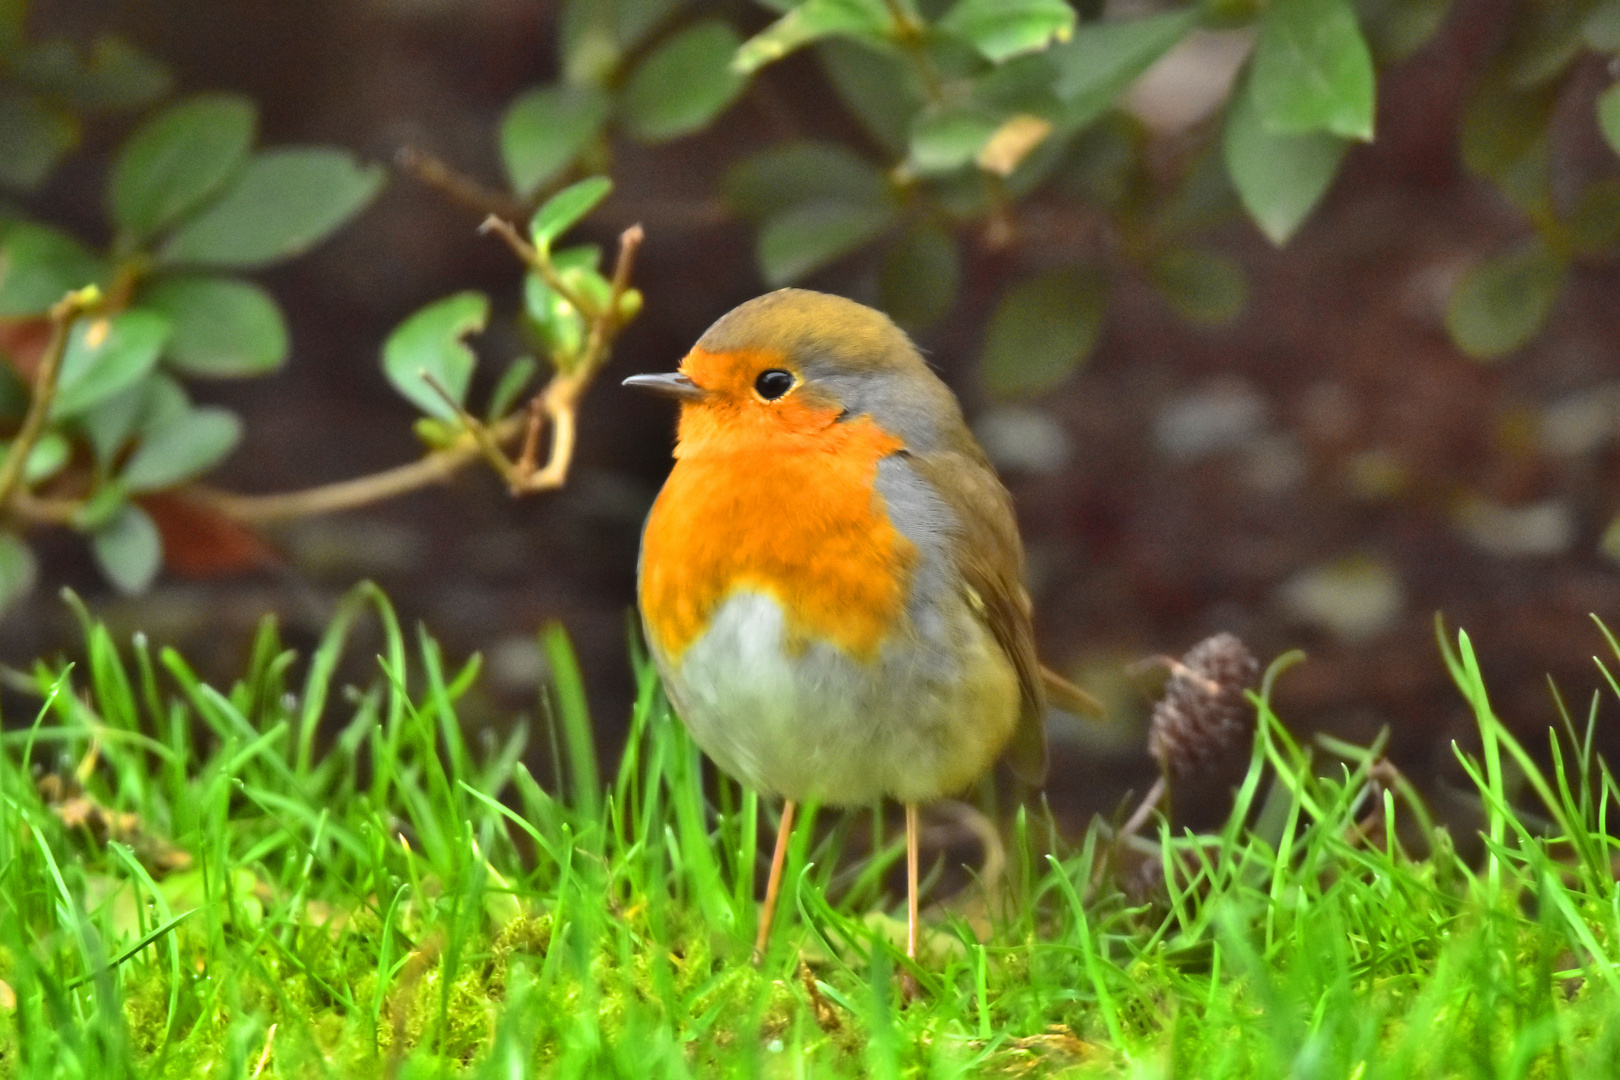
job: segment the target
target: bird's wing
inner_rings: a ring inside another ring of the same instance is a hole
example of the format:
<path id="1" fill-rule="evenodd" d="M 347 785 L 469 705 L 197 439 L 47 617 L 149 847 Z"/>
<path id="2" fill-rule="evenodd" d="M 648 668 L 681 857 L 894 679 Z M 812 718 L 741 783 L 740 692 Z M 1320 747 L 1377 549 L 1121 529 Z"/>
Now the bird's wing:
<path id="1" fill-rule="evenodd" d="M 949 450 L 909 455 L 912 465 L 935 489 L 958 518 L 960 533 L 956 540 L 956 560 L 969 601 L 1015 667 L 1022 695 L 1019 721 L 1005 754 L 1016 774 L 1030 783 L 1041 783 L 1046 773 L 1046 742 L 1043 724 L 1044 687 L 1033 636 L 1031 600 L 1022 582 L 1023 551 L 1010 496 L 980 453 Z"/>

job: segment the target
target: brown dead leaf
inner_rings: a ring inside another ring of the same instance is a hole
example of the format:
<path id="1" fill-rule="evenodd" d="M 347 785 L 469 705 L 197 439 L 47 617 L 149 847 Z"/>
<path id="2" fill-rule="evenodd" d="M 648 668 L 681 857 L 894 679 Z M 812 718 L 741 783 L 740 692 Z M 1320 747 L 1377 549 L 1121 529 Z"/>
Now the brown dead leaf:
<path id="1" fill-rule="evenodd" d="M 814 974 L 808 964 L 801 960 L 799 966 L 800 979 L 810 999 L 816 1022 L 823 1032 L 831 1034 L 840 1030 L 841 1024 L 837 1014 L 819 989 Z"/>
<path id="2" fill-rule="evenodd" d="M 188 868 L 192 862 L 191 854 L 144 827 L 137 814 L 107 808 L 82 791 L 77 782 L 49 773 L 36 784 L 39 795 L 53 815 L 68 829 L 88 831 L 100 844 L 112 840 L 129 846 L 148 869 L 160 875 Z"/>

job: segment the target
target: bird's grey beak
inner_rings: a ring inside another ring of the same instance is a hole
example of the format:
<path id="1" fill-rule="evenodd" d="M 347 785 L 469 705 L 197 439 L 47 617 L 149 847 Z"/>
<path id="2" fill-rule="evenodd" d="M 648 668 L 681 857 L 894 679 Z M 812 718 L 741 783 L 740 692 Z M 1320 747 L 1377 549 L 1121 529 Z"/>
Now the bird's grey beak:
<path id="1" fill-rule="evenodd" d="M 706 397 L 706 391 L 682 373 L 672 373 L 646 374 L 631 376 L 623 381 L 624 386 L 683 401 L 697 401 Z"/>

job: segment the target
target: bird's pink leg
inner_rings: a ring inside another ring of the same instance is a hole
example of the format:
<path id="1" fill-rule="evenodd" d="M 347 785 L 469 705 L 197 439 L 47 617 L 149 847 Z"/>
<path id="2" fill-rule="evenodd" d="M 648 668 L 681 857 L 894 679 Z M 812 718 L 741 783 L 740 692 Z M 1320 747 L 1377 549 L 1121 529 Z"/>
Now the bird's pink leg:
<path id="1" fill-rule="evenodd" d="M 766 893 L 761 910 L 754 953 L 754 962 L 757 966 L 763 961 L 780 887 L 796 804 L 791 800 L 785 800 L 783 806 L 768 879 Z"/>

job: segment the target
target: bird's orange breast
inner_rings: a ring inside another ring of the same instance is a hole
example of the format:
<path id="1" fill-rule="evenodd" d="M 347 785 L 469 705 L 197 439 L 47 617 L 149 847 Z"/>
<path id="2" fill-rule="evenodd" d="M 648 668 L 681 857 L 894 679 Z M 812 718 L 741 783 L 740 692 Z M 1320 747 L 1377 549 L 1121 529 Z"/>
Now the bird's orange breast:
<path id="1" fill-rule="evenodd" d="M 783 433 L 779 427 L 733 423 L 736 417 L 695 411 L 682 419 L 681 446 L 676 463 L 649 516 L 643 540 L 639 601 L 647 624 L 665 655 L 675 661 L 703 632 L 721 603 L 734 591 L 747 588 L 772 597 L 783 608 L 790 647 L 824 639 L 861 659 L 871 659 L 904 611 L 916 549 L 893 525 L 874 486 L 879 461 L 903 444 L 865 417 L 800 433 Z"/>

